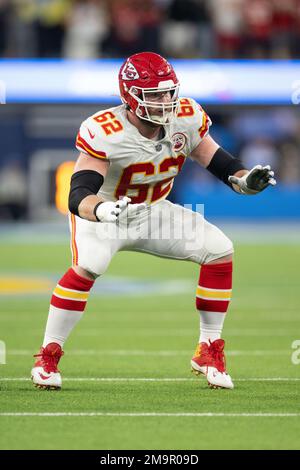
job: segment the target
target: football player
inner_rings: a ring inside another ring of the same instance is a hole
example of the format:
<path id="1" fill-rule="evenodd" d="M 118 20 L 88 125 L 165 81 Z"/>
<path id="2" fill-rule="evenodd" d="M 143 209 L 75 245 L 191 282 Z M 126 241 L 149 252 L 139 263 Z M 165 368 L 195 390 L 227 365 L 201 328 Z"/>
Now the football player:
<path id="1" fill-rule="evenodd" d="M 225 365 L 224 342 L 221 336 L 224 321 L 231 297 L 233 244 L 222 231 L 207 221 L 201 214 L 171 203 L 166 199 L 172 187 L 173 181 L 187 158 L 192 158 L 236 192 L 246 195 L 254 195 L 275 184 L 274 174 L 269 166 L 256 166 L 249 170 L 209 136 L 210 119 L 201 106 L 189 97 L 179 98 L 179 81 L 170 63 L 156 53 L 144 52 L 129 57 L 122 66 L 119 73 L 120 94 L 123 104 L 94 114 L 82 123 L 77 137 L 76 146 L 80 153 L 72 176 L 69 199 L 71 244 L 73 259 L 72 266 L 59 281 L 52 295 L 44 340 L 32 371 L 33 383 L 40 388 L 61 389 L 62 380 L 58 367 L 64 343 L 84 312 L 90 292 L 96 279 L 104 274 L 114 254 L 121 250 L 136 251 L 179 260 L 190 260 L 200 265 L 200 274 L 196 292 L 196 306 L 200 316 L 200 335 L 196 350 L 191 360 L 192 369 L 197 374 L 203 374 L 212 388 L 233 389 L 233 383 Z"/>

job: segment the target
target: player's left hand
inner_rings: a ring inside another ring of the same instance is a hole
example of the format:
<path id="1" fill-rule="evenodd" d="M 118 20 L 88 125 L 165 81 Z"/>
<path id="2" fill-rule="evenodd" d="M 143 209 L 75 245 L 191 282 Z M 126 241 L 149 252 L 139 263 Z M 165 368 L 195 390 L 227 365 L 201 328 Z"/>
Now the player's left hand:
<path id="1" fill-rule="evenodd" d="M 231 176 L 228 177 L 229 182 L 238 186 L 241 193 L 248 195 L 254 195 L 264 190 L 269 186 L 276 186 L 276 181 L 274 178 L 274 173 L 269 165 L 265 166 L 257 165 L 248 172 L 248 173 L 241 177 Z"/>

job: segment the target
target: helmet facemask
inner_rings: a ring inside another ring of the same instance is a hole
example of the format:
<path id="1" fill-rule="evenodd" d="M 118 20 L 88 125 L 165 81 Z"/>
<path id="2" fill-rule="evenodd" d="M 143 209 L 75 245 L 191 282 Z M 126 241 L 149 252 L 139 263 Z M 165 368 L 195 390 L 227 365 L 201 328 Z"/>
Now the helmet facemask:
<path id="1" fill-rule="evenodd" d="M 160 125 L 167 125 L 171 124 L 172 120 L 176 116 L 179 104 L 179 100 L 178 96 L 179 92 L 179 83 L 175 84 L 172 80 L 160 82 L 158 87 L 150 88 L 145 88 L 133 86 L 127 92 L 137 101 L 137 106 L 134 113 L 141 119 Z M 164 102 L 156 101 L 150 99 L 150 95 L 157 94 L 170 93 L 170 101 Z"/>

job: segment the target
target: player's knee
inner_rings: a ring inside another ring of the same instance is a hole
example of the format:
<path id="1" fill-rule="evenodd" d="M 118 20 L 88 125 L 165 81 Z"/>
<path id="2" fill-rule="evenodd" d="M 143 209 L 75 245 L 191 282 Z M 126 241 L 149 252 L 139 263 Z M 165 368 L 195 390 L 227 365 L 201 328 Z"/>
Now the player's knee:
<path id="1" fill-rule="evenodd" d="M 73 265 L 73 270 L 80 276 L 84 278 L 90 279 L 91 280 L 95 280 L 98 276 L 98 275 L 94 273 L 89 271 L 78 265 L 74 266 Z"/>
<path id="2" fill-rule="evenodd" d="M 96 278 L 105 273 L 109 265 L 111 258 L 110 254 L 105 252 L 99 253 L 94 253 L 90 252 L 85 253 L 81 253 L 79 257 L 79 264 L 81 268 L 85 270 Z"/>
<path id="3" fill-rule="evenodd" d="M 218 228 L 211 224 L 207 224 L 205 230 L 205 247 L 206 255 L 204 263 L 207 263 L 213 260 L 224 257 L 228 255 L 233 254 L 234 250 L 232 241 Z"/>

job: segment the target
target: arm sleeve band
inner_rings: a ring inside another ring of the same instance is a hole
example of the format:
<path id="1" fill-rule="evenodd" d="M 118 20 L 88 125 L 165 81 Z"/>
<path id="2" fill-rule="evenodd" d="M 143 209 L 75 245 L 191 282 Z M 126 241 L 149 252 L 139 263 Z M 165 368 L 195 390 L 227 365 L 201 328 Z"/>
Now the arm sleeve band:
<path id="1" fill-rule="evenodd" d="M 71 184 L 69 196 L 69 208 L 70 212 L 76 215 L 79 215 L 78 210 L 79 205 L 83 199 L 89 195 L 96 195 L 103 183 L 104 177 L 99 173 L 95 171 L 91 170 L 82 170 L 73 174 L 71 180 Z"/>
<path id="2" fill-rule="evenodd" d="M 245 169 L 245 167 L 241 161 L 241 160 L 235 158 L 229 153 L 220 147 L 215 153 L 210 163 L 207 167 L 207 170 L 211 172 L 215 176 L 226 184 L 233 189 L 232 184 L 228 181 L 228 177 L 235 174 L 239 170 Z"/>

